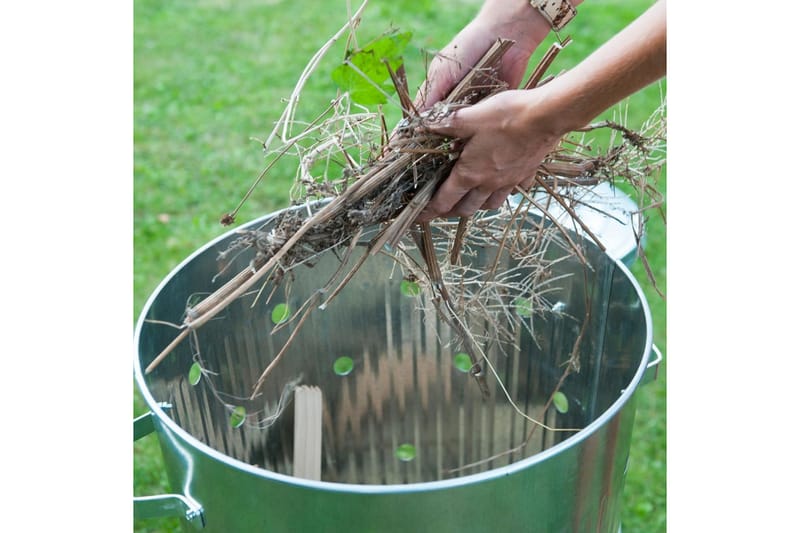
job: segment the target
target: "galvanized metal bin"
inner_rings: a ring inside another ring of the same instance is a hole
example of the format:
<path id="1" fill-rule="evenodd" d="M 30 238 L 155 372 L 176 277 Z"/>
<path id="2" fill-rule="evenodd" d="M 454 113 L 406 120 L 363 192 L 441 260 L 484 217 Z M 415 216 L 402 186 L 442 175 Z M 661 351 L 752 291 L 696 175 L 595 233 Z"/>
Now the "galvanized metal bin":
<path id="1" fill-rule="evenodd" d="M 447 346 L 449 331 L 423 299 L 404 296 L 390 260 L 379 255 L 368 262 L 327 310 L 316 310 L 268 381 L 261 401 L 268 411 L 278 404 L 283 387 L 293 380 L 320 387 L 323 399 L 321 480 L 310 480 L 293 476 L 294 405 L 290 404 L 269 428 L 230 427 L 231 396 L 215 396 L 210 386 L 192 386 L 186 376 L 198 347 L 207 367 L 218 372 L 216 388 L 234 396 L 247 396 L 258 376 L 287 338 L 289 329 L 270 336 L 272 305 L 251 305 L 252 299 L 243 299 L 199 330 L 197 347 L 186 341 L 148 376 L 142 370 L 175 336 L 175 329 L 148 319 L 178 321 L 191 294 L 218 287 L 210 282 L 218 271 L 217 255 L 235 235 L 233 231 L 203 247 L 177 267 L 152 294 L 139 319 L 134 338 L 136 382 L 151 412 L 136 421 L 136 437 L 156 432 L 174 494 L 135 498 L 137 517 L 179 515 L 195 527 L 214 532 L 407 532 L 487 531 L 572 532 L 617 532 L 620 528 L 620 506 L 636 408 L 636 393 L 661 358 L 653 348 L 650 311 L 641 289 L 624 264 L 587 243 L 590 271 L 577 261 L 559 262 L 559 274 L 571 274 L 550 297 L 555 311 L 535 321 L 535 338 L 522 333 L 517 350 L 489 355 L 518 408 L 552 427 L 583 429 L 557 432 L 537 429 L 525 450 L 503 454 L 523 441 L 533 425 L 518 414 L 494 381 L 490 400 L 483 399 L 472 377 L 453 366 L 454 349 Z M 587 311 L 592 317 L 580 348 L 581 371 L 570 375 L 561 388 L 570 402 L 566 413 L 542 409 L 562 375 L 565 356 L 572 349 Z M 311 269 L 299 269 L 293 282 L 294 308 L 333 273 L 339 261 L 328 254 Z M 345 354 L 354 361 L 352 372 L 335 372 L 334 361 Z M 251 229 L 274 220 L 275 214 L 248 224 Z M 397 452 L 404 444 L 414 452 L 409 456 Z"/>

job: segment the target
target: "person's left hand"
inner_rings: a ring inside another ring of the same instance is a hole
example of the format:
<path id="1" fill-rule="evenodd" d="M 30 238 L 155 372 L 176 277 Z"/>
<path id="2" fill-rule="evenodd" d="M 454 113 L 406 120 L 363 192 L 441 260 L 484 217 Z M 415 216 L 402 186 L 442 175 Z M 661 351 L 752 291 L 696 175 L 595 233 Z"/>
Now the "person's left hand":
<path id="1" fill-rule="evenodd" d="M 429 110 L 436 102 L 442 101 L 497 39 L 501 37 L 514 41 L 513 45 L 503 56 L 499 65 L 498 78 L 507 83 L 509 88 L 514 89 L 519 88 L 531 55 L 539 44 L 550 32 L 549 24 L 531 6 L 528 0 L 487 0 L 477 16 L 466 26 L 433 58 L 425 80 L 417 95 L 415 105 L 419 111 Z"/>
<path id="2" fill-rule="evenodd" d="M 472 106 L 457 111 L 429 128 L 433 132 L 465 141 L 460 157 L 429 203 L 417 218 L 418 222 L 429 221 L 437 217 L 470 216 L 480 209 L 497 209 L 518 184 L 527 189 L 533 181 L 538 166 L 563 134 L 556 127 L 557 121 L 548 119 L 549 114 L 547 101 L 540 97 L 542 89 L 504 91 Z"/>

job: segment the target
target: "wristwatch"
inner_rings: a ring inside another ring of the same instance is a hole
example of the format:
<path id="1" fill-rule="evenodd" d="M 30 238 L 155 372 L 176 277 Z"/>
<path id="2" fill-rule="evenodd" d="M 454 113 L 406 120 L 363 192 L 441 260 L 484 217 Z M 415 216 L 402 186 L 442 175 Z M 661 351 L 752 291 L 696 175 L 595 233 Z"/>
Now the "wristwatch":
<path id="1" fill-rule="evenodd" d="M 559 31 L 574 18 L 577 12 L 568 0 L 531 0 L 530 4 L 539 11 L 548 22 L 554 31 Z"/>

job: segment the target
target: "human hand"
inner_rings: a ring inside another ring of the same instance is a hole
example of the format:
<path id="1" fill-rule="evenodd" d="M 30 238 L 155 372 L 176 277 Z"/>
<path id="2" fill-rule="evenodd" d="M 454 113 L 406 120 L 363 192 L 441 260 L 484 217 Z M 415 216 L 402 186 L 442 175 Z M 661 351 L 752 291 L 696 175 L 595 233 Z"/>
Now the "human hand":
<path id="1" fill-rule="evenodd" d="M 546 91 L 542 88 L 533 90 L 514 90 L 501 92 L 475 105 L 461 109 L 429 127 L 429 131 L 465 141 L 462 151 L 452 170 L 418 218 L 419 223 L 439 217 L 470 216 L 480 209 L 497 209 L 518 184 L 526 189 L 533 183 L 536 170 L 564 133 L 559 128 L 560 122 L 551 118 L 557 116 L 544 95 Z"/>
<path id="2" fill-rule="evenodd" d="M 480 209 L 497 209 L 518 184 L 526 189 L 533 181 L 537 168 L 563 135 L 586 124 L 612 105 L 666 75 L 666 0 L 659 0 L 641 16 L 574 68 L 539 88 L 528 90 L 510 90 L 501 92 L 470 107 L 463 108 L 429 126 L 429 131 L 458 139 L 464 143 L 458 160 L 417 220 L 423 222 L 437 217 L 470 216 Z"/>
<path id="3" fill-rule="evenodd" d="M 507 38 L 516 42 L 505 54 L 500 65 L 499 78 L 507 83 L 511 90 L 519 87 L 530 57 L 540 42 L 546 37 L 550 30 L 549 25 L 531 6 L 527 0 L 487 0 L 480 12 L 431 62 L 426 79 L 417 96 L 416 103 L 418 110 L 423 111 L 445 98 L 454 87 L 478 61 L 481 57 L 498 38 Z"/>

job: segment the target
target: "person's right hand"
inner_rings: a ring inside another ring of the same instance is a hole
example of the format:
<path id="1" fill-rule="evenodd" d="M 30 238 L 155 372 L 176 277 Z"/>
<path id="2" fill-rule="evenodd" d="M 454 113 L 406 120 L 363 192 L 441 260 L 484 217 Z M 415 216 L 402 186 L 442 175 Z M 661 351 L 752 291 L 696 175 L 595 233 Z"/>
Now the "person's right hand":
<path id="1" fill-rule="evenodd" d="M 465 142 L 459 158 L 426 207 L 416 221 L 423 222 L 440 217 L 469 217 L 480 209 L 497 209 L 518 184 L 525 190 L 531 185 L 539 165 L 565 132 L 558 118 L 562 113 L 563 100 L 549 96 L 548 86 L 539 89 L 504 91 L 473 105 L 458 110 L 438 122 L 427 125 L 429 131 L 449 137 L 461 139 Z"/>
<path id="2" fill-rule="evenodd" d="M 530 57 L 538 45 L 549 33 L 550 27 L 543 17 L 533 8 L 527 0 L 487 0 L 477 16 L 432 60 L 426 79 L 417 96 L 416 105 L 420 112 L 427 110 L 435 103 L 444 99 L 455 86 L 498 38 L 507 38 L 516 42 L 505 54 L 501 63 L 500 78 L 508 84 L 510 89 L 517 89 L 522 81 Z"/>

